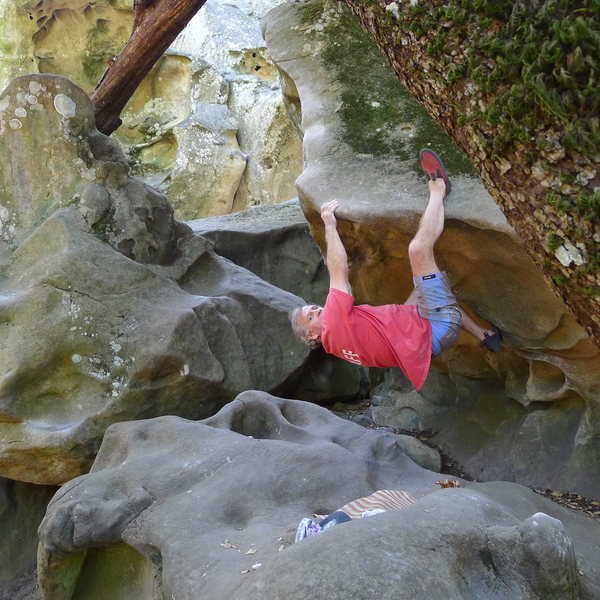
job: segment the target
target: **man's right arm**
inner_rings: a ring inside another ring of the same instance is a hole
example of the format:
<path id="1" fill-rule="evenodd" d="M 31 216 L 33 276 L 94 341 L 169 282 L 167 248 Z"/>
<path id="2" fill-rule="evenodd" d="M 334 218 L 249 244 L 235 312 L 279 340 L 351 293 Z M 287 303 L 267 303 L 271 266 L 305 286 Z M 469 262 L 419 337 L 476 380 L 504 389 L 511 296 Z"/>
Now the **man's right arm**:
<path id="1" fill-rule="evenodd" d="M 337 230 L 337 222 L 334 214 L 339 205 L 335 199 L 324 204 L 321 209 L 321 216 L 325 226 L 325 239 L 327 248 L 326 253 L 326 264 L 330 278 L 330 288 L 337 289 L 347 293 L 351 293 L 348 277 L 348 267 L 347 254 Z"/>

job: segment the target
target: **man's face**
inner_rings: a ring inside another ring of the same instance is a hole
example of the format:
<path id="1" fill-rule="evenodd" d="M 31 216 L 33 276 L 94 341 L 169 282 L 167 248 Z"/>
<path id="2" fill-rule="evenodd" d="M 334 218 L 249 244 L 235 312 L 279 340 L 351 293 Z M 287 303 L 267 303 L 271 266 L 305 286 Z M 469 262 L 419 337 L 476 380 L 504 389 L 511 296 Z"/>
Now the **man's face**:
<path id="1" fill-rule="evenodd" d="M 313 340 L 319 339 L 322 331 L 322 316 L 323 308 L 316 305 L 304 305 L 301 309 L 298 319 L 300 325 L 308 330 L 309 334 L 306 339 Z"/>

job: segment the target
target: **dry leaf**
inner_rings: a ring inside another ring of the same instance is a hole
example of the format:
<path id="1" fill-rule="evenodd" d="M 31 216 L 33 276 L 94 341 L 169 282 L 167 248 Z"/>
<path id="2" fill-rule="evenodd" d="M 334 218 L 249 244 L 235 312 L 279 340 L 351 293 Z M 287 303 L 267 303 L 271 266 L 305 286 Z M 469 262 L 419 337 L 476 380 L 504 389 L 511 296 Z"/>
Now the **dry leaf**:
<path id="1" fill-rule="evenodd" d="M 244 574 L 248 573 L 251 571 L 248 569 L 244 569 L 246 570 L 242 570 L 241 573 Z"/>
<path id="2" fill-rule="evenodd" d="M 440 480 L 435 482 L 437 484 L 441 486 L 441 488 L 445 488 L 462 487 L 459 481 L 455 480 L 445 479 L 444 480 Z"/>
<path id="3" fill-rule="evenodd" d="M 279 546 L 278 550 L 279 552 L 283 550 L 286 547 L 283 544 Z"/>
<path id="4" fill-rule="evenodd" d="M 252 548 L 245 552 L 246 555 L 251 555 L 256 553 L 257 551 L 258 550 Z"/>
<path id="5" fill-rule="evenodd" d="M 239 551 L 239 548 L 233 544 L 227 539 L 222 543 L 220 544 L 223 548 L 228 549 L 235 549 Z"/>

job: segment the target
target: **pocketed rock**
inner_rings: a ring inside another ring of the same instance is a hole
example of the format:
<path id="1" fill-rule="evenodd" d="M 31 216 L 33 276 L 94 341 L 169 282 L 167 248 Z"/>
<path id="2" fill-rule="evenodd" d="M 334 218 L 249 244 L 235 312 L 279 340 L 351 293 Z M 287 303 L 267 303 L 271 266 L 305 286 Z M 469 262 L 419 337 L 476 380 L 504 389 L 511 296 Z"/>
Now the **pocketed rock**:
<path id="1" fill-rule="evenodd" d="M 301 143 L 285 112 L 275 72 L 257 21 L 277 0 L 236 0 L 228 3 L 207 3 L 154 66 L 137 89 L 122 113 L 123 125 L 113 134 L 125 149 L 135 175 L 165 191 L 181 220 L 245 209 L 255 205 L 285 201 L 295 196 L 294 182 L 301 169 Z M 17 76 L 39 72 L 66 76 L 91 95 L 110 61 L 119 54 L 129 38 L 134 20 L 132 0 L 14 0 L 0 5 L 0 90 Z"/>
<path id="2" fill-rule="evenodd" d="M 564 600 L 595 597 L 600 591 L 600 571 L 596 560 L 600 541 L 599 523 L 561 507 L 519 485 L 507 483 L 470 484 L 462 480 L 463 488 L 439 489 L 435 482 L 440 476 L 413 463 L 390 435 L 358 426 L 315 405 L 248 390 L 214 416 L 198 423 L 171 416 L 110 426 L 91 473 L 66 484 L 52 500 L 40 529 L 40 586 L 45 600 L 70 599 L 73 587 L 85 581 L 85 590 L 94 590 L 96 600 L 120 597 L 123 591 L 140 600 L 162 597 L 244 599 L 330 598 L 357 599 L 375 597 L 388 599 L 491 597 Z M 380 489 L 400 489 L 414 496 L 417 502 L 403 509 L 345 523 L 293 545 L 294 532 L 301 519 L 314 513 L 328 514 L 348 502 Z M 108 592 L 98 574 L 109 570 L 112 574 Z"/>

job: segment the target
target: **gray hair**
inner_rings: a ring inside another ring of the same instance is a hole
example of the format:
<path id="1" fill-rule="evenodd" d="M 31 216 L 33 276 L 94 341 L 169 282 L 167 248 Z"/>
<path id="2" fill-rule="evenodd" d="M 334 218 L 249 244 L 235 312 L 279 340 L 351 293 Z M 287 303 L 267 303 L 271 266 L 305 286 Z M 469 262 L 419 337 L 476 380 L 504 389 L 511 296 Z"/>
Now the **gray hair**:
<path id="1" fill-rule="evenodd" d="M 290 320 L 294 334 L 301 342 L 313 348 L 320 346 L 321 342 L 317 340 L 312 340 L 308 339 L 309 331 L 306 327 L 302 326 L 299 322 L 299 318 L 302 308 L 307 305 L 303 305 L 295 308 L 288 313 L 288 316 Z"/>

